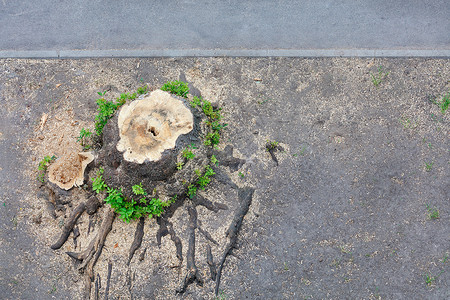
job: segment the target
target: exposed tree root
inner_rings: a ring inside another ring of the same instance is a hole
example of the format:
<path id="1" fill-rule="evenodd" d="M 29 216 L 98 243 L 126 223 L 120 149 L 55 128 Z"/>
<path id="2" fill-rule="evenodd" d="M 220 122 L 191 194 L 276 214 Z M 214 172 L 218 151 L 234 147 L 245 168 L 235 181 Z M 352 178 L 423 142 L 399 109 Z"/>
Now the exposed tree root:
<path id="1" fill-rule="evenodd" d="M 76 249 L 77 245 L 77 239 L 80 235 L 79 227 L 75 226 L 72 231 L 73 233 L 73 237 L 74 249 Z"/>
<path id="2" fill-rule="evenodd" d="M 59 191 L 48 182 L 47 183 L 47 190 L 49 194 L 47 207 L 48 210 L 53 219 L 57 218 L 56 212 L 59 211 L 65 212 L 65 208 L 60 198 Z"/>
<path id="3" fill-rule="evenodd" d="M 176 255 L 180 263 L 180 267 L 182 263 L 183 262 L 182 251 L 182 244 L 180 239 L 176 234 L 173 228 L 173 226 L 171 222 L 167 221 L 167 226 L 171 239 L 174 243 L 176 248 Z"/>
<path id="4" fill-rule="evenodd" d="M 277 157 L 276 158 L 275 153 L 277 149 L 278 148 L 271 148 L 269 149 L 268 150 L 269 154 L 270 154 L 272 159 L 276 164 L 278 167 L 279 163 Z"/>
<path id="5" fill-rule="evenodd" d="M 217 213 L 220 209 L 225 210 L 229 208 L 225 205 L 220 203 L 216 203 L 209 200 L 201 196 L 202 195 L 197 195 L 193 200 L 196 205 L 200 205 L 216 213 Z"/>
<path id="6" fill-rule="evenodd" d="M 227 205 L 222 203 L 216 202 L 214 202 L 215 207 L 220 210 L 227 210 L 229 209 Z"/>
<path id="7" fill-rule="evenodd" d="M 276 163 L 277 167 L 279 164 L 278 160 L 275 154 L 276 151 L 282 151 L 284 150 L 283 147 L 279 146 L 280 145 L 274 146 L 273 144 L 269 143 L 266 146 L 266 150 L 268 151 L 271 156 L 272 160 Z"/>
<path id="8" fill-rule="evenodd" d="M 183 282 L 182 286 L 178 289 L 177 288 L 177 293 L 184 293 L 188 285 L 196 281 L 198 285 L 203 285 L 203 281 L 197 268 L 195 262 L 195 231 L 197 223 L 197 212 L 195 207 L 188 207 L 189 219 L 188 233 L 189 235 L 189 243 L 186 257 L 187 265 L 187 273 Z"/>
<path id="9" fill-rule="evenodd" d="M 89 256 L 86 260 L 83 261 L 83 265 L 86 266 L 87 275 L 90 277 L 91 281 L 93 281 L 93 269 L 102 251 L 106 238 L 108 234 L 111 230 L 113 221 L 114 221 L 115 215 L 114 211 L 108 209 L 107 215 L 103 222 L 98 235 L 98 241 L 94 245 L 93 252 L 91 251 L 93 257 L 92 261 Z"/>
<path id="10" fill-rule="evenodd" d="M 233 156 L 233 147 L 230 145 L 226 145 L 223 151 L 220 151 L 214 150 L 213 153 L 217 158 L 219 162 L 220 165 L 225 166 L 230 168 L 231 170 L 236 171 L 245 163 L 245 160 L 240 159 Z"/>
<path id="11" fill-rule="evenodd" d="M 98 208 L 102 206 L 102 202 L 99 201 L 95 194 L 91 194 L 93 195 L 90 195 L 86 203 L 86 212 L 90 215 L 92 215 L 97 212 Z"/>
<path id="12" fill-rule="evenodd" d="M 58 203 L 59 205 L 59 199 L 56 195 L 55 191 L 49 186 L 47 186 L 47 189 L 49 193 L 49 202 L 51 202 L 55 207 Z"/>
<path id="13" fill-rule="evenodd" d="M 97 276 L 95 282 L 95 283 L 94 300 L 98 300 L 99 298 L 99 290 L 101 287 L 101 283 L 99 274 L 97 272 Z"/>
<path id="14" fill-rule="evenodd" d="M 71 194 L 71 191 L 67 191 L 60 188 L 57 185 L 50 182 L 47 176 L 46 187 L 49 193 L 49 201 L 53 203 L 56 207 L 59 205 L 64 205 L 69 203 L 69 199 L 64 201 L 61 199 L 68 196 Z"/>
<path id="15" fill-rule="evenodd" d="M 109 294 L 110 285 L 112 270 L 112 263 L 110 262 L 108 262 L 108 270 L 106 286 L 105 291 L 104 299 L 107 300 L 108 300 Z"/>
<path id="16" fill-rule="evenodd" d="M 176 255 L 179 260 L 181 266 L 182 260 L 183 262 L 182 251 L 182 244 L 180 239 L 176 234 L 173 228 L 173 226 L 171 222 L 167 220 L 168 217 L 164 215 L 159 218 L 157 218 L 157 222 L 160 226 L 160 228 L 159 228 L 156 236 L 158 245 L 159 247 L 161 244 L 161 238 L 168 234 L 170 235 L 171 239 L 174 243 L 176 248 Z"/>
<path id="17" fill-rule="evenodd" d="M 91 289 L 91 282 L 90 278 L 86 275 L 84 277 L 84 283 L 85 287 L 84 292 L 83 299 L 88 300 L 90 299 Z"/>
<path id="18" fill-rule="evenodd" d="M 140 253 L 139 257 L 139 261 L 143 261 L 144 260 L 147 249 L 148 248 L 144 248 L 144 250 Z"/>
<path id="19" fill-rule="evenodd" d="M 52 202 L 48 201 L 46 201 L 46 207 L 47 211 L 52 218 L 52 219 L 56 219 L 57 217 L 55 211 L 55 206 Z"/>
<path id="20" fill-rule="evenodd" d="M 168 222 L 164 216 L 157 218 L 157 223 L 159 224 L 159 228 L 156 234 L 156 237 L 158 246 L 160 246 L 162 237 L 163 237 L 170 233 L 169 232 L 167 226 L 167 222 Z"/>
<path id="21" fill-rule="evenodd" d="M 218 246 L 220 244 L 215 240 L 213 239 L 211 235 L 207 231 L 202 229 L 201 227 L 201 223 L 199 219 L 198 221 L 197 228 L 199 232 L 203 234 L 207 240 L 208 240 Z"/>
<path id="22" fill-rule="evenodd" d="M 179 208 L 184 204 L 186 197 L 184 193 L 186 192 L 184 191 L 180 194 L 174 194 L 170 196 L 176 196 L 177 200 L 168 207 L 165 210 L 161 217 L 156 219 L 158 224 L 160 224 L 159 221 L 159 219 L 163 219 L 168 220 L 172 217 L 177 210 Z"/>
<path id="23" fill-rule="evenodd" d="M 127 265 L 129 265 L 133 257 L 135 252 L 141 245 L 144 233 L 144 229 L 145 219 L 144 217 L 141 217 L 136 227 L 135 236 L 129 251 L 129 255 Z"/>
<path id="24" fill-rule="evenodd" d="M 80 261 L 82 261 L 78 268 L 81 271 L 85 273 L 85 294 L 89 299 L 91 288 L 91 283 L 94 279 L 93 269 L 102 251 L 106 237 L 111 230 L 115 215 L 114 211 L 108 209 L 105 214 L 104 218 L 99 231 L 96 236 L 91 242 L 87 248 L 82 252 L 78 253 L 70 252 L 66 252 L 69 256 Z"/>
<path id="25" fill-rule="evenodd" d="M 214 179 L 223 184 L 228 185 L 233 189 L 238 189 L 238 187 L 231 179 L 222 169 L 217 167 L 213 167 L 214 170 L 216 174 L 214 175 Z"/>
<path id="26" fill-rule="evenodd" d="M 88 228 L 87 232 L 88 236 L 91 230 L 91 227 L 93 230 L 94 224 L 93 216 L 92 214 L 89 218 Z"/>
<path id="27" fill-rule="evenodd" d="M 61 235 L 57 242 L 51 246 L 51 249 L 55 250 L 61 248 L 61 247 L 67 240 L 74 226 L 78 219 L 81 215 L 86 209 L 86 205 L 85 203 L 81 203 L 72 213 L 65 224 Z"/>
<path id="28" fill-rule="evenodd" d="M 216 279 L 217 272 L 216 271 L 216 267 L 214 263 L 211 249 L 210 245 L 207 245 L 207 264 L 209 265 L 211 277 L 211 278 L 214 282 Z"/>
<path id="29" fill-rule="evenodd" d="M 135 271 L 132 276 L 131 273 L 131 272 L 130 267 L 127 272 L 126 279 L 126 286 L 127 286 L 130 297 L 131 300 L 133 300 L 134 299 L 132 290 L 133 288 L 133 283 L 135 279 Z"/>
<path id="30" fill-rule="evenodd" d="M 234 216 L 227 233 L 228 242 L 226 246 L 221 259 L 218 265 L 217 275 L 216 280 L 215 295 L 217 296 L 219 290 L 221 275 L 224 264 L 227 257 L 235 246 L 237 239 L 238 234 L 244 218 L 248 211 L 251 204 L 254 191 L 254 188 L 242 188 L 244 189 L 239 189 L 238 194 L 240 205 Z"/>

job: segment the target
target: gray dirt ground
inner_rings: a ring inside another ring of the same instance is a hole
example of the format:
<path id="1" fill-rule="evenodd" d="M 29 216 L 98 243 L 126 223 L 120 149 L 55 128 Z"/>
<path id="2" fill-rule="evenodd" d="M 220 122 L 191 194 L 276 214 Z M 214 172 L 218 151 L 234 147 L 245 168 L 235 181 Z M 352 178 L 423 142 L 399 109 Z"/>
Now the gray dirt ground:
<path id="1" fill-rule="evenodd" d="M 111 100 L 122 92 L 131 92 L 144 83 L 156 88 L 168 80 L 185 79 L 205 98 L 221 104 L 228 125 L 222 146 L 234 145 L 234 155 L 247 160 L 244 166 L 230 176 L 240 186 L 254 186 L 256 191 L 238 240 L 238 247 L 228 259 L 222 276 L 221 299 L 450 299 L 450 248 L 449 123 L 449 110 L 444 114 L 429 99 L 434 96 L 439 100 L 450 90 L 450 61 L 446 59 L 394 59 L 204 58 L 154 59 L 40 60 L 0 60 L 0 225 L 0 296 L 5 299 L 79 299 L 82 294 L 82 280 L 64 252 L 74 247 L 71 237 L 62 250 L 53 251 L 48 247 L 59 235 L 59 224 L 68 212 L 53 220 L 45 211 L 45 194 L 40 191 L 35 178 L 38 161 L 52 149 L 43 147 L 53 132 L 40 131 L 39 122 L 43 113 L 49 113 L 48 127 L 69 124 L 64 130 L 75 139 L 81 126 L 93 127 L 97 92 L 107 89 Z M 171 268 L 174 253 L 168 237 L 164 237 L 161 249 L 155 243 L 155 221 L 147 221 L 143 245 L 147 250 L 144 262 L 134 261 L 128 268 L 124 262 L 136 225 L 116 220 L 97 268 L 103 280 L 107 261 L 113 262 L 111 299 L 213 299 L 213 282 L 206 282 L 204 288 L 191 284 L 184 296 L 176 296 L 173 291 L 183 278 L 184 269 Z M 222 238 L 237 200 L 237 192 L 215 180 L 205 194 L 227 205 L 231 209 L 215 214 L 199 209 L 199 219 L 219 242 L 219 246 L 212 244 L 215 262 L 223 246 Z M 181 208 L 174 216 L 174 227 L 186 246 L 186 212 Z M 208 277 L 203 250 L 207 242 L 199 236 L 196 260 L 201 272 Z M 265 149 L 266 140 L 279 142 L 284 150 L 276 152 L 278 166 Z M 376 88 L 371 81 L 370 73 L 376 74 L 380 64 L 389 73 Z M 81 242 L 75 247 L 84 248 L 90 237 L 84 235 L 86 219 L 80 219 Z M 430 219 L 427 205 L 439 211 L 440 219 Z M 99 294 L 104 294 L 104 280 Z"/>

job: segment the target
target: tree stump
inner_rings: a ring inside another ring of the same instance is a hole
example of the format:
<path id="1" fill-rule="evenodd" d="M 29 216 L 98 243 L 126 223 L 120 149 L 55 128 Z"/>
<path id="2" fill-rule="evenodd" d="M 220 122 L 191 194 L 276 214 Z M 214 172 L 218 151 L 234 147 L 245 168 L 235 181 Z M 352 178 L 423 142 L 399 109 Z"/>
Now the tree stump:
<path id="1" fill-rule="evenodd" d="M 233 148 L 228 144 L 222 152 L 217 146 L 220 138 L 219 132 L 228 124 L 221 124 L 220 108 L 216 108 L 208 101 L 194 97 L 190 103 L 185 99 L 157 89 L 139 99 L 129 98 L 130 102 L 102 102 L 113 106 L 113 112 L 108 115 L 99 103 L 99 115 L 108 120 L 100 137 L 93 140 L 95 150 L 91 153 L 70 152 L 58 159 L 49 168 L 47 183 L 50 193 L 50 202 L 54 209 L 64 208 L 59 195 L 70 192 L 71 187 L 82 185 L 106 196 L 105 201 L 108 205 L 104 210 L 101 224 L 95 236 L 82 252 L 65 252 L 78 262 L 77 267 L 85 276 L 85 298 L 91 297 L 91 284 L 95 278 L 94 267 L 100 256 L 107 237 L 117 216 L 126 222 L 139 218 L 134 237 L 128 256 L 127 265 L 131 263 L 136 250 L 141 246 L 144 234 L 145 216 L 156 217 L 156 221 L 160 227 L 155 237 L 160 246 L 162 237 L 169 235 L 175 246 L 180 268 L 183 262 L 183 246 L 182 241 L 175 231 L 171 219 L 176 209 L 183 206 L 184 200 L 188 201 L 186 208 L 189 216 L 188 225 L 188 248 L 186 252 L 186 275 L 177 292 L 184 293 L 193 281 L 202 286 L 205 281 L 196 264 L 196 232 L 201 232 L 207 240 L 219 247 L 219 244 L 203 226 L 198 217 L 197 206 L 202 206 L 215 213 L 229 208 L 225 204 L 214 202 L 197 193 L 198 189 L 203 191 L 211 180 L 209 176 L 217 174 L 217 180 L 237 189 L 240 205 L 235 213 L 227 234 L 228 241 L 219 262 L 215 264 L 209 244 L 207 250 L 207 261 L 217 296 L 223 267 L 227 258 L 236 244 L 238 232 L 251 203 L 254 188 L 239 188 L 221 168 L 226 167 L 235 172 L 240 168 L 245 161 L 233 156 Z M 103 201 L 99 201 L 95 193 L 91 193 L 85 202 L 79 203 L 66 221 L 60 237 L 51 247 L 55 250 L 61 248 L 71 233 L 75 232 L 77 220 L 85 212 L 91 215 L 97 212 Z M 94 159 L 95 166 L 100 168 L 92 184 L 83 185 L 86 166 Z M 108 297 L 112 266 L 109 262 L 108 267 L 107 283 L 104 295 Z M 100 278 L 98 274 L 95 282 L 94 299 L 98 298 Z M 91 227 L 89 222 L 88 233 Z M 97 100 L 107 101 L 103 98 Z"/>
<path id="2" fill-rule="evenodd" d="M 202 141 L 206 129 L 201 125 L 203 116 L 196 110 L 192 110 L 186 99 L 178 97 L 160 90 L 155 90 L 143 99 L 133 101 L 122 106 L 119 112 L 109 121 L 103 130 L 103 144 L 98 156 L 98 161 L 104 169 L 104 181 L 112 188 L 121 188 L 124 196 L 128 197 L 132 196 L 132 185 L 141 184 L 149 191 L 158 187 L 158 194 L 178 195 L 184 192 L 180 182 L 190 182 L 194 179 L 192 173 L 193 169 L 200 169 L 207 164 L 207 150 Z M 195 158 L 188 160 L 182 156 L 182 151 L 189 147 L 195 152 Z M 177 162 L 181 162 L 185 165 L 179 171 L 177 167 Z"/>

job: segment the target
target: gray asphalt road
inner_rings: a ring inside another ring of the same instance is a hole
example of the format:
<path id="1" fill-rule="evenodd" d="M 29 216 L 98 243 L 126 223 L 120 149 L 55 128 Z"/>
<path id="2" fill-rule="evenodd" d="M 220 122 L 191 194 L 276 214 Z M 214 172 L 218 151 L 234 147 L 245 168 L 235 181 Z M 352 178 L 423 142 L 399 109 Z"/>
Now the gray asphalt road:
<path id="1" fill-rule="evenodd" d="M 25 1 L 0 0 L 0 57 L 40 56 L 44 57 L 109 56 L 181 56 L 239 55 L 256 56 L 267 55 L 290 56 L 409 56 L 448 56 L 450 52 L 450 3 L 445 0 L 426 1 L 414 0 L 391 1 L 387 0 L 295 1 L 192 1 L 186 0 L 148 1 L 116 1 L 109 3 L 97 0 Z"/>

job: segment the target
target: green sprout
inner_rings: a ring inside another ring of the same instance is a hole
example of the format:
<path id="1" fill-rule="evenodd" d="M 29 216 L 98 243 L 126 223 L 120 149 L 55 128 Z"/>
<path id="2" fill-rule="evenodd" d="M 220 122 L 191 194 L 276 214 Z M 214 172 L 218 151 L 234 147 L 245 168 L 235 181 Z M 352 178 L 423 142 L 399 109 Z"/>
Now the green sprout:
<path id="1" fill-rule="evenodd" d="M 202 102 L 202 99 L 197 97 L 198 96 L 194 96 L 192 101 L 190 101 L 191 106 L 195 108 L 199 106 L 201 106 Z"/>
<path id="2" fill-rule="evenodd" d="M 78 137 L 77 138 L 77 142 L 81 142 L 81 146 L 86 150 L 90 148 L 91 146 L 87 144 L 87 139 L 92 136 L 92 132 L 83 128 L 82 128 Z"/>
<path id="3" fill-rule="evenodd" d="M 440 108 L 442 113 L 444 114 L 447 111 L 450 104 L 450 93 L 447 93 L 443 98 L 440 104 L 439 105 Z"/>
<path id="4" fill-rule="evenodd" d="M 204 141 L 204 144 L 208 146 L 214 146 L 219 144 L 220 140 L 220 135 L 218 132 L 214 131 L 207 134 Z"/>
<path id="5" fill-rule="evenodd" d="M 115 113 L 121 106 L 125 104 L 127 100 L 133 100 L 137 98 L 137 93 L 122 93 L 116 100 L 116 102 L 106 100 L 103 96 L 107 92 L 100 93 L 99 91 L 99 95 L 103 97 L 96 100 L 98 108 L 97 109 L 98 113 L 95 119 L 96 123 L 95 124 L 95 129 L 98 136 L 101 136 L 104 127 L 109 119 L 113 117 Z"/>
<path id="6" fill-rule="evenodd" d="M 182 152 L 182 156 L 188 160 L 190 160 L 194 158 L 195 157 L 195 153 L 194 155 L 193 153 L 189 148 L 185 148 Z"/>
<path id="7" fill-rule="evenodd" d="M 382 66 L 379 66 L 378 69 L 378 74 L 375 75 L 371 73 L 371 80 L 373 84 L 377 87 L 378 87 L 381 82 L 385 79 L 390 72 L 386 72 L 384 71 Z"/>
<path id="8" fill-rule="evenodd" d="M 148 86 L 144 85 L 146 86 L 139 87 L 137 90 L 137 93 L 140 95 L 144 94 L 148 92 Z"/>
<path id="9" fill-rule="evenodd" d="M 169 201 L 163 201 L 158 198 L 147 199 L 147 193 L 143 187 L 142 183 L 132 186 L 132 192 L 137 196 L 141 196 L 137 201 L 131 198 L 127 199 L 123 194 L 122 189 L 109 188 L 103 180 L 103 175 L 104 171 L 101 167 L 97 173 L 97 177 L 93 179 L 93 190 L 98 193 L 106 191 L 107 196 L 105 198 L 105 202 L 110 205 L 115 212 L 118 213 L 120 218 L 127 223 L 131 221 L 147 215 L 150 217 L 155 216 L 159 216 L 165 211 L 163 210 L 176 200 L 176 196 L 171 198 Z"/>
<path id="10" fill-rule="evenodd" d="M 426 205 L 428 212 L 429 212 L 428 217 L 430 220 L 435 220 L 440 218 L 440 214 L 438 209 L 434 207 L 433 208 L 429 205 L 428 204 Z"/>
<path id="11" fill-rule="evenodd" d="M 187 194 L 190 199 L 193 199 L 195 196 L 197 192 L 197 188 L 194 184 L 190 184 L 188 187 L 188 189 Z"/>
<path id="12" fill-rule="evenodd" d="M 82 128 L 80 132 L 78 139 L 77 137 L 77 142 L 79 142 L 83 140 L 83 139 L 91 136 L 92 135 L 92 131 L 91 133 L 90 131 L 83 128 Z"/>
<path id="13" fill-rule="evenodd" d="M 136 185 L 133 185 L 132 188 L 132 192 L 136 195 L 147 195 L 147 193 L 143 187 L 141 182 L 140 184 Z"/>
<path id="14" fill-rule="evenodd" d="M 107 186 L 103 179 L 103 175 L 104 171 L 103 168 L 99 168 L 98 172 L 97 170 L 97 175 L 93 180 L 92 189 L 97 193 L 99 193 L 107 189 Z"/>
<path id="15" fill-rule="evenodd" d="M 50 163 L 52 163 L 56 158 L 56 156 L 54 155 L 52 156 L 46 156 L 39 162 L 38 169 L 39 173 L 37 179 L 42 182 L 44 182 L 44 180 L 45 174 Z"/>
<path id="16" fill-rule="evenodd" d="M 273 150 L 277 148 L 279 144 L 279 142 L 267 140 L 266 149 L 268 151 Z"/>
<path id="17" fill-rule="evenodd" d="M 216 157 L 214 156 L 216 155 L 212 155 L 210 159 L 211 163 L 211 164 L 216 165 L 218 165 L 218 161 Z"/>
<path id="18" fill-rule="evenodd" d="M 166 91 L 184 98 L 187 98 L 187 95 L 189 91 L 189 88 L 187 83 L 180 81 L 170 81 L 166 83 L 161 87 L 161 90 Z"/>

